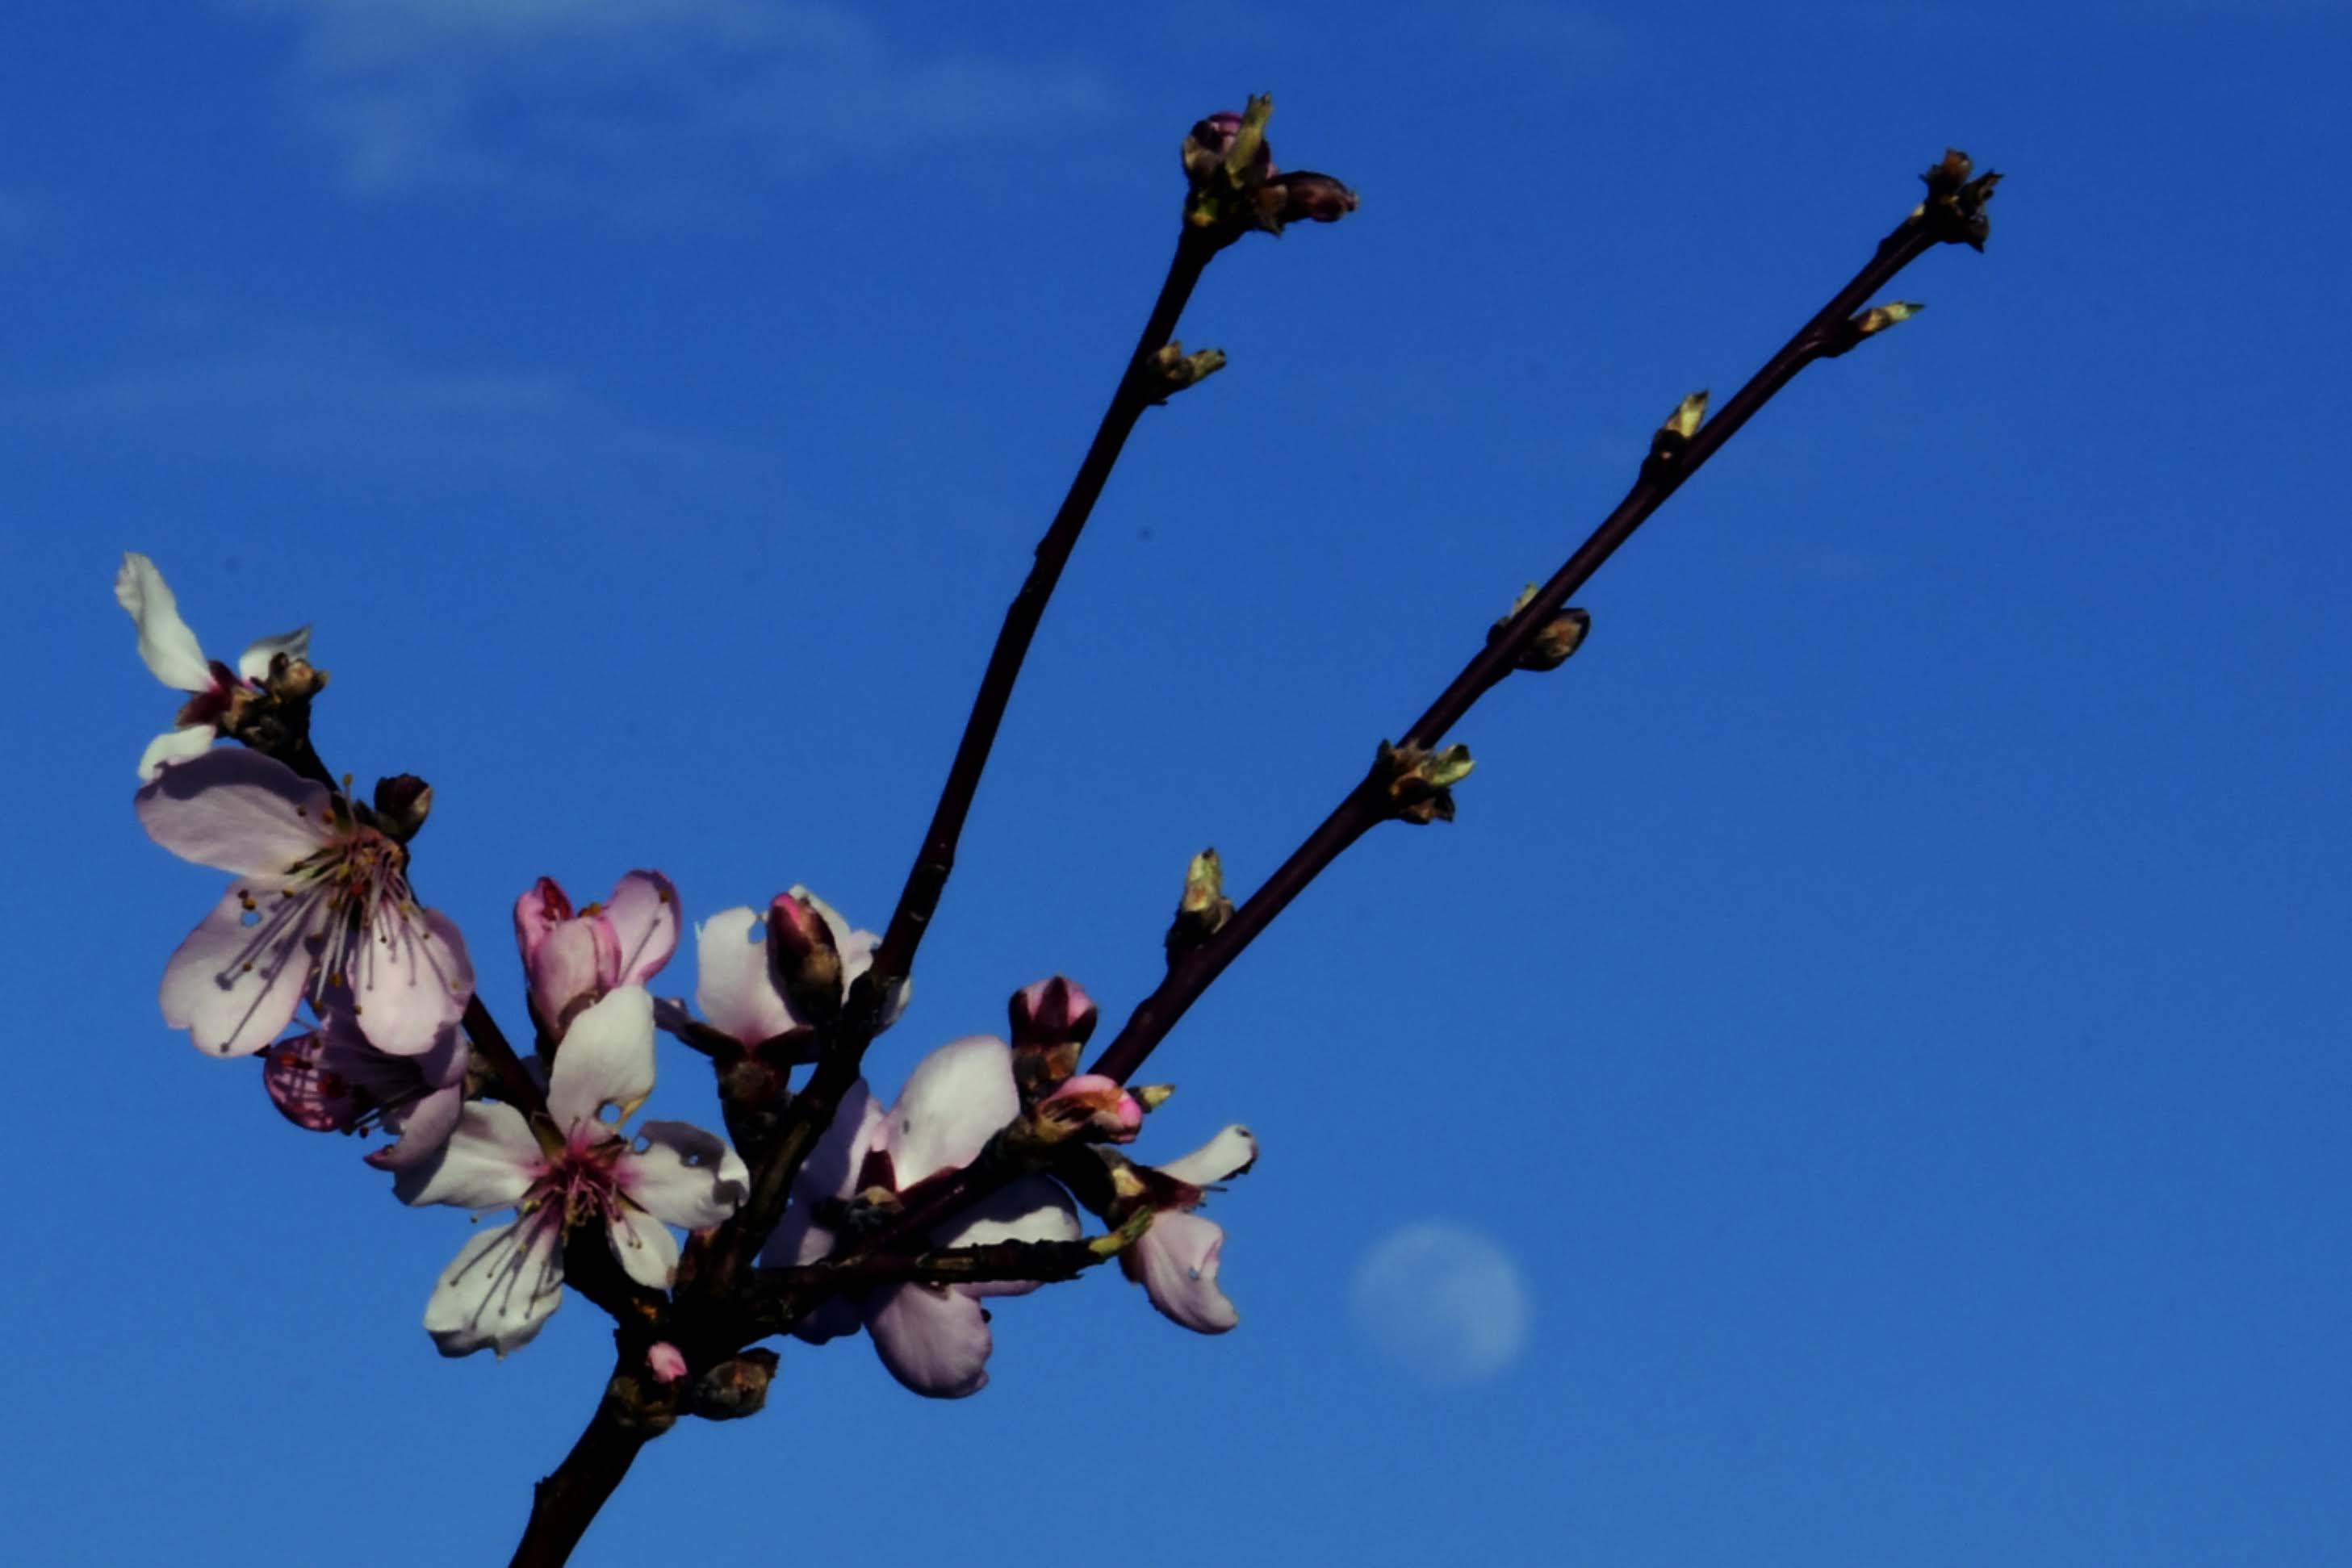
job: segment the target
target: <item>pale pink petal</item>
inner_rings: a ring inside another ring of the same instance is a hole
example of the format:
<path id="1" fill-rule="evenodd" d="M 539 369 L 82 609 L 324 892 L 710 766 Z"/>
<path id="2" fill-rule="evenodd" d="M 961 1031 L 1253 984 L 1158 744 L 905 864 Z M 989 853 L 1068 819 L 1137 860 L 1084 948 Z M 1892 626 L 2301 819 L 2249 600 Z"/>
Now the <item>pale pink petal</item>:
<path id="1" fill-rule="evenodd" d="M 783 1032 L 798 1024 L 770 980 L 761 914 L 746 906 L 736 906 L 705 920 L 698 929 L 698 980 L 696 1001 L 707 1021 L 721 1032 L 748 1045 Z"/>
<path id="2" fill-rule="evenodd" d="M 1190 1154 L 1158 1168 L 1165 1174 L 1194 1186 L 1210 1186 L 1245 1172 L 1256 1160 L 1259 1149 L 1254 1136 L 1245 1126 L 1232 1124 L 1222 1130 L 1207 1144 Z"/>
<path id="3" fill-rule="evenodd" d="M 138 767 L 138 776 L 142 782 L 152 781 L 166 766 L 206 751 L 216 737 L 216 730 L 209 724 L 181 727 L 158 735 L 142 752 Z"/>
<path id="4" fill-rule="evenodd" d="M 679 934 L 678 903 L 673 885 L 660 873 L 638 870 L 622 878 L 604 913 L 617 941 L 619 956 L 618 985 L 643 985 L 665 966 L 676 949 Z"/>
<path id="5" fill-rule="evenodd" d="M 793 1186 L 791 1203 L 759 1257 L 762 1266 L 793 1266 L 816 1262 L 830 1253 L 836 1240 L 834 1231 L 814 1222 L 814 1209 L 821 1201 L 848 1197 L 866 1153 L 878 1134 L 885 1114 L 862 1078 L 845 1093 L 834 1120 L 803 1165 Z M 798 1337 L 814 1344 L 857 1331 L 863 1322 L 856 1301 L 836 1296 L 819 1306 L 791 1331 Z"/>
<path id="6" fill-rule="evenodd" d="M 941 1169 L 959 1168 L 970 1163 L 992 1136 L 1014 1119 L 1020 1109 L 1008 1046 L 992 1036 L 972 1036 L 946 1044 L 927 1055 L 911 1072 L 891 1113 L 884 1137 L 901 1191 Z"/>
<path id="7" fill-rule="evenodd" d="M 683 1353 L 669 1342 L 657 1342 L 647 1348 L 646 1358 L 648 1369 L 656 1381 L 665 1385 L 674 1383 L 687 1375 L 688 1366 Z"/>
<path id="8" fill-rule="evenodd" d="M 652 1289 L 667 1289 L 672 1282 L 679 1250 L 676 1240 L 660 1218 L 625 1200 L 613 1210 L 607 1228 L 608 1240 L 614 1258 L 633 1281 Z"/>
<path id="9" fill-rule="evenodd" d="M 1223 1233 L 1215 1223 L 1193 1214 L 1168 1210 L 1158 1215 L 1150 1228 L 1120 1258 L 1128 1275 L 1142 1283 L 1152 1304 L 1172 1321 L 1199 1333 L 1220 1333 L 1234 1328 L 1239 1321 L 1237 1311 L 1217 1284 Z"/>
<path id="10" fill-rule="evenodd" d="M 561 886 L 551 878 L 541 877 L 516 901 L 513 916 L 520 955 L 528 968 L 545 937 L 573 916 L 572 904 Z"/>
<path id="11" fill-rule="evenodd" d="M 445 1146 L 460 1120 L 466 1103 L 461 1084 L 432 1091 L 414 1102 L 398 1118 L 396 1142 L 368 1152 L 365 1162 L 381 1169 L 398 1171 L 412 1168 L 431 1158 Z"/>
<path id="12" fill-rule="evenodd" d="M 549 1111 L 558 1126 L 568 1129 L 600 1122 L 603 1108 L 610 1104 L 620 1111 L 614 1121 L 625 1120 L 650 1092 L 656 1081 L 651 999 L 642 987 L 618 988 L 582 1012 L 570 1027 L 551 1072 L 548 1092 Z"/>
<path id="13" fill-rule="evenodd" d="M 436 1160 L 395 1171 L 394 1195 L 411 1206 L 443 1204 L 479 1212 L 518 1203 L 546 1168 L 546 1157 L 521 1111 L 503 1103 L 477 1101 L 464 1105 L 456 1125 Z"/>
<path id="14" fill-rule="evenodd" d="M 283 899 L 272 883 L 235 885 L 167 961 L 159 993 L 163 1018 L 170 1027 L 188 1029 L 196 1049 L 215 1055 L 247 1055 L 269 1044 L 289 1023 L 313 971 L 314 958 L 311 925 L 324 911 L 316 902 Z"/>
<path id="15" fill-rule="evenodd" d="M 613 1176 L 622 1194 L 666 1223 L 693 1231 L 719 1224 L 736 1210 L 748 1190 L 748 1173 L 722 1138 L 684 1122 L 650 1120 L 639 1127 L 635 1147 L 618 1158 Z"/>
<path id="16" fill-rule="evenodd" d="M 388 907 L 377 916 L 353 989 L 352 1014 L 372 1046 L 392 1055 L 413 1056 L 433 1050 L 444 1030 L 462 1016 L 474 988 L 474 975 L 463 937 L 454 923 L 436 910 L 421 910 L 412 915 Z"/>
<path id="17" fill-rule="evenodd" d="M 977 1393 L 988 1381 L 984 1364 L 993 1343 L 981 1302 L 959 1291 L 924 1284 L 908 1284 L 875 1292 L 868 1302 L 867 1323 L 884 1364 L 906 1387 L 929 1397 L 959 1398 Z"/>
<path id="18" fill-rule="evenodd" d="M 279 874 L 331 841 L 333 832 L 326 818 L 331 795 L 325 786 L 301 779 L 280 762 L 239 747 L 194 755 L 168 768 L 137 792 L 134 802 L 141 822 L 158 844 L 186 860 L 240 875 Z"/>
<path id="19" fill-rule="evenodd" d="M 553 926 L 536 943 L 526 962 L 531 1003 L 551 1036 L 561 1040 L 571 1020 L 565 1015 L 594 998 L 600 990 L 597 924 L 593 918 L 566 921 Z"/>
<path id="20" fill-rule="evenodd" d="M 975 1205 L 933 1235 L 934 1245 L 944 1247 L 977 1246 L 1003 1241 L 1074 1241 L 1083 1235 L 1075 1205 L 1059 1186 L 1042 1175 L 1023 1176 Z M 1019 1295 L 1036 1290 L 1038 1281 L 963 1283 L 953 1288 L 973 1296 Z"/>
<path id="21" fill-rule="evenodd" d="M 115 598 L 137 625 L 139 653 L 154 676 L 167 687 L 194 694 L 210 689 L 214 679 L 195 635 L 178 614 L 175 597 L 149 557 L 138 552 L 126 552 L 114 582 Z"/>
<path id="22" fill-rule="evenodd" d="M 560 1216 L 548 1207 L 514 1223 L 491 1228 L 471 1238 L 439 1278 L 425 1310 L 424 1324 L 444 1355 L 456 1357 L 491 1347 L 500 1357 L 531 1339 L 561 1303 L 562 1273 Z"/>
<path id="23" fill-rule="evenodd" d="M 289 632 L 257 640 L 245 650 L 238 660 L 238 672 L 246 680 L 259 684 L 268 675 L 274 657 L 283 652 L 290 660 L 307 660 L 311 628 L 306 625 Z"/>

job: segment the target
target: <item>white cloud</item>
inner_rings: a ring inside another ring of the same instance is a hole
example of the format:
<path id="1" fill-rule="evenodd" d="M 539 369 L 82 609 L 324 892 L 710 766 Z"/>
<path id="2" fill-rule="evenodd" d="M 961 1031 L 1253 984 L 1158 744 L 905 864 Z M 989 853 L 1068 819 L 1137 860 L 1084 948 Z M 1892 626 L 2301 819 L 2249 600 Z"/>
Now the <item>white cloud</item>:
<path id="1" fill-rule="evenodd" d="M 778 0 L 230 0 L 239 9 L 292 30 L 291 88 L 303 115 L 336 151 L 345 185 L 356 194 L 394 193 L 428 186 L 497 185 L 644 204 L 645 186 L 678 181 L 705 185 L 718 159 L 785 175 L 928 142 L 1023 131 L 1104 111 L 1109 94 L 1095 76 L 1076 68 L 1031 68 L 967 52 L 911 53 L 895 47 L 873 23 L 851 10 Z"/>
<path id="2" fill-rule="evenodd" d="M 217 320 L 201 313 L 188 346 L 145 364 L 15 405 L 14 422 L 55 423 L 64 430 L 137 447 L 422 476 L 502 476 L 534 483 L 556 476 L 625 470 L 706 472 L 732 465 L 729 455 L 696 440 L 651 429 L 603 402 L 569 377 L 540 371 L 423 365 L 363 336 L 317 325 Z"/>

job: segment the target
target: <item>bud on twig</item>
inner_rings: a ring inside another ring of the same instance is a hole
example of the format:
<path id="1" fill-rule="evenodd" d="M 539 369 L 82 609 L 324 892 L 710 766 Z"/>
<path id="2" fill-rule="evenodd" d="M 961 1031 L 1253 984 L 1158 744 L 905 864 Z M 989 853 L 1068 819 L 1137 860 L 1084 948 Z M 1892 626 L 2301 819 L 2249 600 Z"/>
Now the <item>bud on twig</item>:
<path id="1" fill-rule="evenodd" d="M 1391 816 L 1420 826 L 1437 821 L 1452 821 L 1456 814 L 1450 788 L 1469 775 L 1475 764 L 1465 746 L 1457 744 L 1433 754 L 1417 746 L 1395 747 L 1384 739 L 1379 746 L 1371 779 L 1390 801 Z"/>
<path id="2" fill-rule="evenodd" d="M 2002 176 L 1995 171 L 1972 178 L 1973 163 L 1966 153 L 1948 148 L 1943 159 L 1921 177 L 1927 187 L 1927 197 L 1907 216 L 1906 225 L 1928 225 L 1935 238 L 1943 243 L 1963 243 L 1981 252 L 1989 235 L 1989 219 L 1984 210 Z"/>
<path id="3" fill-rule="evenodd" d="M 831 1019 L 840 1011 L 844 988 L 842 961 L 831 928 L 805 894 L 777 894 L 769 908 L 766 924 L 766 945 L 771 977 L 796 1015 L 813 1021 Z"/>
<path id="4" fill-rule="evenodd" d="M 1574 654 L 1590 631 L 1591 616 L 1581 609 L 1569 606 L 1540 628 L 1516 659 L 1517 668 L 1539 672 L 1556 669 Z M 1509 612 L 1496 622 L 1486 636 L 1489 644 L 1500 640 L 1539 590 L 1529 583 L 1515 601 Z"/>
<path id="5" fill-rule="evenodd" d="M 412 839 L 424 824 L 431 809 L 433 795 L 431 785 L 413 775 L 406 774 L 379 779 L 373 792 L 373 810 L 379 827 L 390 836 L 404 843 Z"/>
<path id="6" fill-rule="evenodd" d="M 1268 97 L 1250 98 L 1244 113 L 1220 112 L 1196 123 L 1183 143 L 1182 160 L 1189 183 L 1184 218 L 1189 230 L 1205 235 L 1220 247 L 1254 228 L 1278 235 L 1286 224 L 1299 221 L 1335 222 L 1358 207 L 1356 193 L 1335 177 L 1309 171 L 1279 173 L 1264 134 L 1272 106 Z"/>
<path id="7" fill-rule="evenodd" d="M 1191 386 L 1224 367 L 1227 359 L 1222 350 L 1211 349 L 1186 354 L 1179 342 L 1171 342 L 1142 361 L 1138 368 L 1139 377 L 1152 404 L 1163 404 L 1171 394 Z"/>
<path id="8" fill-rule="evenodd" d="M 1171 964 L 1223 926 L 1234 912 L 1234 904 L 1222 893 L 1222 863 L 1216 851 L 1213 847 L 1192 858 L 1178 911 L 1164 941 Z"/>
<path id="9" fill-rule="evenodd" d="M 1141 1126 L 1145 1113 L 1142 1104 L 1116 1080 L 1101 1074 L 1087 1074 L 1068 1079 L 1036 1105 L 1033 1119 L 1039 1142 L 1050 1145 L 1076 1139 L 1118 1144 L 1132 1142 Z"/>
<path id="10" fill-rule="evenodd" d="M 1892 301 L 1885 304 L 1872 307 L 1834 329 L 1819 351 L 1823 358 L 1839 357 L 1856 347 L 1866 339 L 1906 319 L 1926 308 L 1925 305 L 1917 302 Z"/>
<path id="11" fill-rule="evenodd" d="M 696 1380 L 689 1406 L 694 1414 L 713 1421 L 741 1418 L 756 1414 L 762 1408 L 779 1358 L 776 1351 L 752 1347 L 710 1368 Z"/>
<path id="12" fill-rule="evenodd" d="M 1685 396 L 1655 434 L 1642 472 L 1644 478 L 1657 478 L 1684 455 L 1703 423 L 1708 403 L 1708 392 L 1702 390 Z"/>
<path id="13" fill-rule="evenodd" d="M 1057 975 L 1014 992 L 1009 1003 L 1014 1077 L 1024 1105 L 1048 1095 L 1076 1071 L 1082 1047 L 1094 1031 L 1098 1017 L 1097 1007 L 1080 986 Z"/>

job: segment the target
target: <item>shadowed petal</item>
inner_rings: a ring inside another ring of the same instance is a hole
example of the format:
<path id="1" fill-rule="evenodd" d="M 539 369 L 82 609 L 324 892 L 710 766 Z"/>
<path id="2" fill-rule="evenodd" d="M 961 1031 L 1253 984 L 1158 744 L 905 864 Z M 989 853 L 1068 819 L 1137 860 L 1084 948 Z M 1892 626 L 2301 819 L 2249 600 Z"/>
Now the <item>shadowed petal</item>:
<path id="1" fill-rule="evenodd" d="M 693 1231 L 722 1223 L 740 1204 L 748 1187 L 748 1173 L 722 1138 L 683 1122 L 649 1120 L 639 1128 L 637 1142 L 645 1145 L 621 1156 L 614 1168 L 614 1179 L 622 1193 L 661 1220 Z"/>
<path id="2" fill-rule="evenodd" d="M 1057 1184 L 1039 1174 L 1021 1177 L 974 1206 L 934 1235 L 934 1245 L 944 1247 L 978 1246 L 1002 1241 L 1069 1241 L 1080 1239 L 1082 1228 L 1071 1198 Z M 1023 1295 L 1038 1288 L 1038 1281 L 962 1283 L 954 1288 L 971 1296 Z"/>
<path id="3" fill-rule="evenodd" d="M 267 1046 L 289 1022 L 315 967 L 310 925 L 322 911 L 311 902 L 283 899 L 273 886 L 234 886 L 168 959 L 158 995 L 163 1017 L 170 1027 L 188 1029 L 197 1049 L 215 1055 L 247 1055 Z"/>
<path id="4" fill-rule="evenodd" d="M 991 1136 L 1014 1119 L 1020 1110 L 1008 1047 L 993 1036 L 972 1036 L 939 1047 L 917 1064 L 903 1088 L 883 1134 L 883 1145 L 892 1155 L 898 1185 L 902 1190 L 940 1170 L 962 1167 L 976 1156 Z"/>
<path id="5" fill-rule="evenodd" d="M 138 776 L 142 782 L 152 781 L 166 766 L 208 750 L 217 733 L 213 726 L 205 724 L 181 727 L 157 736 L 143 751 L 138 766 Z"/>
<path id="6" fill-rule="evenodd" d="M 1222 1333 L 1237 1325 L 1239 1313 L 1217 1284 L 1223 1233 L 1215 1223 L 1193 1214 L 1168 1210 L 1158 1215 L 1150 1228 L 1120 1257 L 1125 1272 L 1143 1285 L 1152 1304 L 1172 1321 L 1199 1333 Z"/>
<path id="7" fill-rule="evenodd" d="M 665 966 L 676 949 L 679 934 L 678 903 L 673 885 L 660 873 L 640 870 L 630 873 L 619 882 L 604 913 L 618 946 L 618 976 L 615 985 L 643 985 Z"/>
<path id="8" fill-rule="evenodd" d="M 960 1398 L 978 1392 L 988 1381 L 984 1364 L 993 1344 L 981 1302 L 959 1291 L 924 1284 L 908 1284 L 873 1293 L 866 1319 L 878 1354 L 889 1372 L 908 1389 L 929 1397 Z"/>
<path id="9" fill-rule="evenodd" d="M 436 1160 L 395 1171 L 394 1194 L 408 1205 L 445 1204 L 481 1212 L 518 1203 L 545 1168 L 545 1157 L 522 1112 L 503 1103 L 478 1101 L 464 1104 L 456 1125 Z"/>
<path id="10" fill-rule="evenodd" d="M 677 1241 L 659 1218 L 625 1200 L 616 1207 L 607 1228 L 608 1241 L 615 1260 L 634 1281 L 652 1289 L 667 1289 L 672 1282 L 678 1252 Z"/>
<path id="11" fill-rule="evenodd" d="M 794 1027 L 798 1023 L 770 980 L 760 913 L 746 906 L 737 906 L 706 919 L 698 929 L 698 980 L 696 1001 L 708 1023 L 744 1044 L 752 1044 Z"/>
<path id="12" fill-rule="evenodd" d="M 324 786 L 300 778 L 281 763 L 239 747 L 205 752 L 172 765 L 139 790 L 133 800 L 141 822 L 158 844 L 186 860 L 240 875 L 277 875 L 329 842 L 333 833 L 326 820 L 330 793 Z"/>
<path id="13" fill-rule="evenodd" d="M 268 675 L 274 657 L 281 652 L 292 660 L 307 660 L 311 628 L 306 625 L 289 632 L 257 640 L 245 650 L 238 660 L 238 673 L 248 681 L 260 683 Z"/>
<path id="14" fill-rule="evenodd" d="M 438 1279 L 423 1321 L 444 1356 L 461 1356 L 489 1347 L 501 1356 L 531 1339 L 561 1303 L 562 1274 L 560 1224 L 553 1210 L 544 1210 L 512 1224 L 494 1228 L 470 1239 Z"/>
<path id="15" fill-rule="evenodd" d="M 619 988 L 582 1012 L 571 1026 L 557 1054 L 548 1086 L 549 1111 L 558 1125 L 566 1129 L 597 1122 L 604 1105 L 618 1106 L 623 1121 L 649 1095 L 656 1080 L 651 998 L 640 987 Z"/>
<path id="16" fill-rule="evenodd" d="M 466 1103 L 461 1085 L 453 1085 L 428 1092 L 415 1101 L 400 1117 L 397 1140 L 392 1145 L 371 1151 L 362 1158 L 376 1168 L 395 1171 L 410 1169 L 435 1156 L 446 1145 L 460 1120 Z"/>
<path id="17" fill-rule="evenodd" d="M 473 991 L 474 977 L 467 949 L 456 925 L 436 910 L 404 912 L 392 907 L 380 914 L 370 937 L 352 999 L 352 1015 L 371 1045 L 391 1055 L 412 1056 L 432 1051 L 446 1028 L 459 1019 Z"/>
<path id="18" fill-rule="evenodd" d="M 1258 1145 L 1246 1126 L 1232 1124 L 1219 1132 L 1208 1144 L 1186 1155 L 1158 1167 L 1165 1174 L 1194 1186 L 1207 1186 L 1224 1181 L 1249 1169 L 1258 1156 Z"/>

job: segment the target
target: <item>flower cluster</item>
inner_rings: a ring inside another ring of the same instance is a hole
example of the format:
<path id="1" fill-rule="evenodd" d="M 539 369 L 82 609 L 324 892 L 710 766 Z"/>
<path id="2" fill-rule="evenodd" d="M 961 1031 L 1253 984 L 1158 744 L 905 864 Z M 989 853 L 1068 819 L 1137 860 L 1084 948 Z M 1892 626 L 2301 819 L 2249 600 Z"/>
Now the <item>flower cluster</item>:
<path id="1" fill-rule="evenodd" d="M 649 1292 L 674 1286 L 682 1252 L 672 1228 L 705 1233 L 735 1215 L 751 1191 L 752 1172 L 724 1139 L 679 1121 L 626 1125 L 655 1086 L 656 1026 L 685 1037 L 717 1061 L 733 1121 L 750 1062 L 780 1104 L 791 1067 L 814 1060 L 872 967 L 878 940 L 803 887 L 714 915 L 696 927 L 696 1011 L 647 991 L 680 945 L 680 899 L 660 872 L 630 871 L 604 901 L 576 906 L 555 879 L 541 876 L 512 905 L 517 948 L 538 1051 L 518 1061 L 475 998 L 475 968 L 457 925 L 415 897 L 408 849 L 430 798 L 421 779 L 387 780 L 368 806 L 331 782 L 308 746 L 307 714 L 272 694 L 307 651 L 307 631 L 254 644 L 237 674 L 205 660 L 153 563 L 131 555 L 115 584 L 152 671 L 191 695 L 181 726 L 146 748 L 134 808 L 158 844 L 232 877 L 227 893 L 166 963 L 159 996 L 164 1019 L 210 1056 L 257 1056 L 268 1097 L 289 1122 L 308 1131 L 385 1134 L 366 1155 L 402 1202 L 514 1215 L 470 1238 L 436 1282 L 424 1323 L 444 1354 L 506 1353 L 533 1338 L 560 1303 L 567 1272 L 595 1265 Z M 1223 1231 L 1194 1212 L 1218 1184 L 1249 1167 L 1257 1145 L 1234 1126 L 1192 1155 L 1154 1169 L 1121 1155 L 1167 1091 L 1137 1092 L 1076 1067 L 1097 1013 L 1083 988 L 1058 976 L 1013 994 L 1010 1040 L 970 1035 L 924 1056 L 887 1109 L 859 1079 L 799 1171 L 760 1261 L 801 1270 L 853 1253 L 869 1227 L 999 1147 L 1023 1151 L 1017 1175 L 978 1194 L 917 1244 L 937 1249 L 1082 1240 L 1081 1207 L 1101 1218 L 1125 1271 L 1171 1320 L 1204 1333 L 1231 1329 L 1238 1316 L 1217 1283 Z M 959 1398 L 982 1387 L 992 1341 L 984 1301 L 1034 1291 L 1036 1281 L 976 1279 L 943 1285 L 911 1279 L 846 1286 L 801 1316 L 792 1332 L 812 1343 L 867 1331 L 890 1374 L 919 1394 Z M 302 719 L 283 752 L 313 765 L 307 773 L 260 749 L 236 715 L 274 703 Z M 680 1384 L 693 1368 L 667 1339 L 648 1347 L 644 1363 L 657 1385 Z M 863 1009 L 858 1030 L 888 1028 L 908 1005 L 903 979 Z"/>

